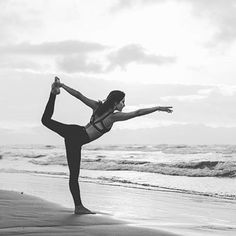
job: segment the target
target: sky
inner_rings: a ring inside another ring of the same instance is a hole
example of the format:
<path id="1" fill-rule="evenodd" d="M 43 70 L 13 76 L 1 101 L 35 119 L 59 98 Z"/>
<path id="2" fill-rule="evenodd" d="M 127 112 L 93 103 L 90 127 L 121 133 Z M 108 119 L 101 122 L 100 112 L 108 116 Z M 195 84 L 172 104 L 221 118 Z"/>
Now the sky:
<path id="1" fill-rule="evenodd" d="M 103 100 L 111 90 L 120 89 L 126 93 L 126 111 L 155 106 L 173 106 L 173 114 L 158 112 L 115 124 L 112 131 L 97 140 L 94 144 L 205 144 L 236 144 L 236 66 L 236 2 L 231 0 L 95 0 L 0 0 L 0 27 L 1 31 L 0 44 L 0 104 L 1 108 L 0 123 L 0 144 L 62 144 L 63 140 L 57 135 L 43 127 L 40 120 L 50 92 L 50 86 L 56 76 L 60 77 L 62 82 L 95 100 Z M 91 115 L 92 110 L 63 90 L 57 99 L 53 118 L 61 122 L 86 125 Z"/>

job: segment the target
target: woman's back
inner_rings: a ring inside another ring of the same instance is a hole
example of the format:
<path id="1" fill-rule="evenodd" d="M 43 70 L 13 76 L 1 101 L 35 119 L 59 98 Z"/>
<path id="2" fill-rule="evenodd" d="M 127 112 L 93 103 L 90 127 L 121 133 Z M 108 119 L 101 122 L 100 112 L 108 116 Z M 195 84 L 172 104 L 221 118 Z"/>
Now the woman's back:
<path id="1" fill-rule="evenodd" d="M 96 114 L 96 110 L 95 110 L 92 115 L 90 121 L 85 127 L 87 133 L 90 138 L 90 141 L 94 140 L 98 138 L 108 131 L 112 128 L 113 122 L 111 118 L 113 113 L 113 111 L 109 111 L 99 116 Z"/>

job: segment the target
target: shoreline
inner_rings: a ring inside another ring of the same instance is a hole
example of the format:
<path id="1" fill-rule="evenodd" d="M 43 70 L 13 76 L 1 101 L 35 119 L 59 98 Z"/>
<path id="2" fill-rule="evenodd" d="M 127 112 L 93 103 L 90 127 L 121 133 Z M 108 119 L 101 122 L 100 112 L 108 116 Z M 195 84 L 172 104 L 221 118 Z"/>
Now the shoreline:
<path id="1" fill-rule="evenodd" d="M 140 235 L 155 236 L 173 236 L 178 234 L 174 234 L 160 230 L 155 230 L 129 225 L 124 221 L 115 220 L 110 217 L 99 215 L 101 214 L 93 215 L 77 215 L 73 214 L 66 208 L 64 208 L 56 204 L 28 195 L 12 191 L 0 190 L 0 218 L 2 219 L 0 222 L 0 233 L 4 235 L 13 235 L 26 234 L 31 236 L 42 235 L 68 235 L 72 236 L 77 235 L 133 235 L 142 236 Z"/>
<path id="2" fill-rule="evenodd" d="M 171 192 L 159 191 L 151 191 L 107 185 L 101 185 L 94 183 L 80 182 L 82 200 L 86 207 L 98 213 L 96 216 L 103 216 L 116 221 L 121 219 L 129 225 L 133 225 L 147 229 L 157 230 L 158 233 L 161 230 L 180 235 L 235 235 L 236 231 L 236 220 L 234 220 L 236 212 L 236 202 L 231 200 L 214 199 L 210 197 L 196 196 Z M 73 208 L 72 199 L 69 192 L 67 179 L 31 174 L 13 173 L 0 173 L 0 189 L 21 192 L 25 192 L 21 196 L 31 195 L 50 202 L 50 204 L 58 204 L 60 209 L 66 209 L 67 214 L 73 215 Z M 162 234 L 153 234 L 157 236 Z"/>

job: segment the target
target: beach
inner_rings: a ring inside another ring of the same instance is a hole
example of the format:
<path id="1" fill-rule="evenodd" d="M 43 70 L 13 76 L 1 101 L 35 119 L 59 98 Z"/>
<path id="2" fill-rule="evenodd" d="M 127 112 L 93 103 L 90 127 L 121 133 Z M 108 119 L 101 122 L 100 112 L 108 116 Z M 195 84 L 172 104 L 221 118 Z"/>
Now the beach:
<path id="1" fill-rule="evenodd" d="M 67 209 L 55 204 L 41 200 L 41 199 L 15 192 L 0 191 L 1 223 L 1 227 L 0 231 L 2 235 L 76 235 L 151 235 L 159 235 L 168 236 L 175 235 L 162 231 L 152 230 L 144 228 L 128 226 L 126 222 L 115 220 L 106 216 L 98 215 L 90 216 L 92 215 L 84 215 L 80 216 L 74 215 Z"/>
<path id="2" fill-rule="evenodd" d="M 88 145 L 83 148 L 79 181 L 82 201 L 85 206 L 96 214 L 95 215 L 77 216 L 73 214 L 73 201 L 69 189 L 69 174 L 64 146 L 42 145 L 8 145 L 0 147 L 0 179 L 1 201 L 0 205 L 1 223 L 1 234 L 6 235 L 56 235 L 65 234 L 64 230 L 68 231 L 66 235 L 183 235 L 189 236 L 212 235 L 232 236 L 236 234 L 236 194 L 235 190 L 236 182 L 236 145 L 191 145 L 104 145 Z M 33 229 L 31 221 L 35 223 Z"/>
<path id="3" fill-rule="evenodd" d="M 38 198 L 15 192 L 1 191 L 0 192 L 0 206 L 1 210 L 0 217 L 1 217 L 0 230 L 1 235 L 72 235 L 146 235 L 157 235 L 168 236 L 175 235 L 162 231 L 152 230 L 139 227 L 129 226 L 126 222 L 115 220 L 109 217 L 100 214 L 94 215 L 82 215 L 80 216 L 72 214 L 69 210 L 56 204 L 45 201 Z"/>
<path id="4" fill-rule="evenodd" d="M 236 48 L 236 1 L 211 0 L 70 0 L 0 0 L 0 24 L 1 28 L 0 47 L 0 105 L 1 109 L 0 124 L 0 236 L 172 236 L 236 236 L 236 108 Z"/>
<path id="5" fill-rule="evenodd" d="M 173 192 L 174 191 L 148 191 L 144 189 L 133 188 L 129 188 L 121 186 L 105 185 L 84 181 L 80 181 L 82 200 L 85 206 L 96 213 L 95 215 L 88 215 L 78 216 L 73 214 L 73 203 L 68 188 L 68 179 L 55 177 L 47 175 L 41 175 L 29 173 L 6 173 L 0 172 L 0 184 L 1 190 L 0 194 L 1 234 L 4 235 L 72 235 L 228 235 L 235 235 L 236 231 L 236 202 L 231 200 Z"/>

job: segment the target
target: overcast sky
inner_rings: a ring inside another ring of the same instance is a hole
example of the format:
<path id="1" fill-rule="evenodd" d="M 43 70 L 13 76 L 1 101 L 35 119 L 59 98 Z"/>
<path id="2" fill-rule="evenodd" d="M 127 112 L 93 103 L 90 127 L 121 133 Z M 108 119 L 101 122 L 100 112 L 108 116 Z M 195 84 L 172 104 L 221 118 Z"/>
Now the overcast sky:
<path id="1" fill-rule="evenodd" d="M 174 113 L 155 113 L 116 124 L 111 132 L 95 143 L 148 143 L 157 144 L 161 143 L 180 144 L 236 144 L 236 65 L 236 4 L 234 0 L 70 0 L 0 0 L 0 27 L 1 31 L 0 44 L 0 104 L 1 108 L 0 123 L 0 134 L 1 144 L 32 143 L 63 143 L 62 139 L 41 125 L 40 119 L 49 95 L 51 83 L 55 75 L 59 76 L 64 83 L 78 90 L 87 96 L 96 100 L 105 98 L 111 89 L 120 89 L 126 91 L 126 111 L 157 105 L 173 105 Z M 57 98 L 54 119 L 67 123 L 87 124 L 92 111 L 63 90 Z"/>

